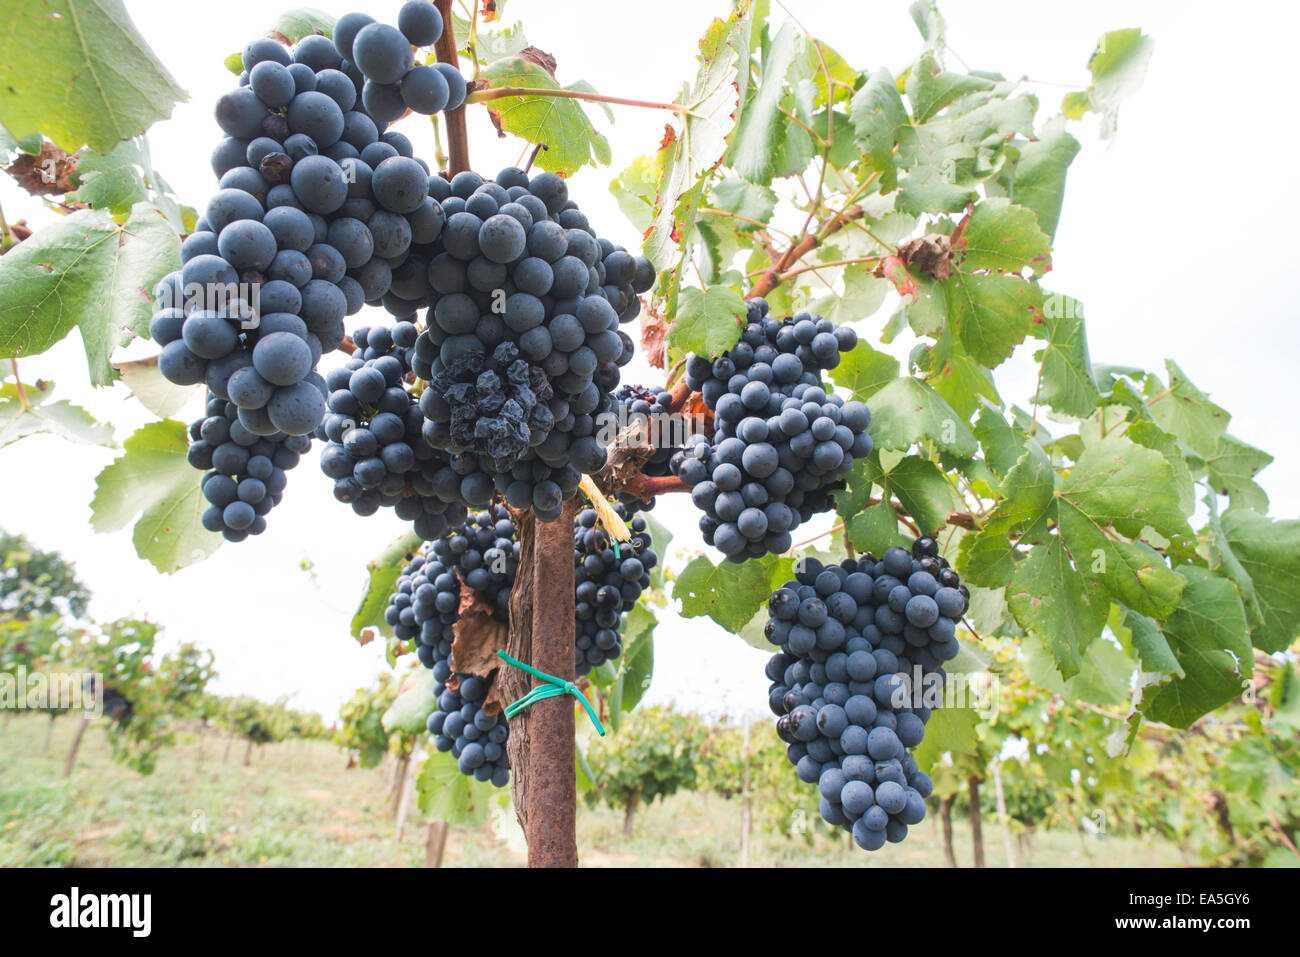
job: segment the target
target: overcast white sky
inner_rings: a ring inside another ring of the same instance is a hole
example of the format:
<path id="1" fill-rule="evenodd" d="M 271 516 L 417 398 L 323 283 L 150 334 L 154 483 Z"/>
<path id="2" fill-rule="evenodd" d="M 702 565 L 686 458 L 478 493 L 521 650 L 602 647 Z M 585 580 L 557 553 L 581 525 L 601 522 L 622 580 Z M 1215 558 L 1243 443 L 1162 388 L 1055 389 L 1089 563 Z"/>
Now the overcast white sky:
<path id="1" fill-rule="evenodd" d="M 1298 139 L 1288 100 L 1300 8 L 1264 2 L 1213 5 L 1101 0 L 1086 5 L 1006 0 L 946 3 L 949 46 L 969 67 L 1031 77 L 1049 116 L 1065 89 L 1086 84 L 1085 63 L 1099 34 L 1138 25 L 1156 40 L 1145 88 L 1121 110 L 1118 141 L 1099 143 L 1093 118 L 1073 127 L 1085 146 L 1072 169 L 1048 285 L 1085 302 L 1093 359 L 1156 368 L 1172 356 L 1198 386 L 1234 415 L 1229 431 L 1277 457 L 1261 478 L 1276 517 L 1300 515 L 1300 461 L 1291 387 L 1300 347 L 1294 265 L 1300 242 L 1292 226 L 1300 213 L 1293 166 Z M 296 704 L 334 717 L 338 704 L 385 667 L 379 643 L 361 649 L 348 637 L 347 623 L 364 586 L 364 564 L 403 530 L 392 515 L 361 519 L 334 501 L 312 455 L 291 474 L 287 493 L 262 537 L 225 547 L 206 563 L 165 577 L 134 555 L 129 532 L 96 536 L 88 525 L 95 476 L 115 453 L 37 436 L 0 451 L 0 524 L 70 558 L 95 594 L 94 617 L 147 616 L 164 624 L 169 641 L 194 640 L 214 650 L 221 676 L 215 690 L 271 698 L 292 692 Z M 695 70 L 696 42 L 710 18 L 727 13 L 724 0 L 662 0 L 653 6 L 561 0 L 509 0 L 505 18 L 522 20 L 531 42 L 556 56 L 562 83 L 584 78 L 606 94 L 670 101 Z M 162 0 L 126 0 L 127 10 L 191 99 L 150 133 L 154 162 L 186 202 L 201 208 L 214 187 L 207 156 L 218 137 L 211 106 L 232 81 L 220 61 L 269 26 L 274 3 L 230 0 L 215 6 Z M 732 713 L 765 708 L 764 656 L 707 621 L 669 617 L 658 630 L 652 700 Z M 859 68 L 903 67 L 920 47 L 904 1 L 837 3 L 789 0 L 801 23 Z M 639 236 L 618 210 L 606 187 L 621 168 L 659 143 L 665 114 L 618 107 L 614 127 L 593 111 L 611 141 L 615 161 L 609 169 L 584 169 L 569 189 L 603 235 L 634 248 Z M 121 388 L 90 390 L 76 333 L 43 357 L 22 362 L 23 379 L 55 378 L 60 392 L 116 425 L 119 441 L 148 418 Z M 483 111 L 473 110 L 469 126 L 474 167 L 489 174 L 518 160 L 520 141 L 497 139 Z M 1032 397 L 1031 345 L 998 374 L 1003 397 L 1023 404 Z M 689 502 L 663 502 L 655 515 L 675 528 L 678 544 L 700 544 Z M 0 200 L 9 219 L 48 217 L 3 177 Z M 431 158 L 428 126 L 414 118 L 398 126 Z M 391 23 L 400 3 L 381 0 L 366 10 Z M 890 306 L 858 327 L 874 340 Z M 623 380 L 655 380 L 638 358 Z M 356 5 L 321 0 L 313 5 L 339 16 Z M 314 579 L 299 568 L 303 558 L 314 562 Z M 892 347 L 901 358 L 912 343 L 903 340 Z"/>

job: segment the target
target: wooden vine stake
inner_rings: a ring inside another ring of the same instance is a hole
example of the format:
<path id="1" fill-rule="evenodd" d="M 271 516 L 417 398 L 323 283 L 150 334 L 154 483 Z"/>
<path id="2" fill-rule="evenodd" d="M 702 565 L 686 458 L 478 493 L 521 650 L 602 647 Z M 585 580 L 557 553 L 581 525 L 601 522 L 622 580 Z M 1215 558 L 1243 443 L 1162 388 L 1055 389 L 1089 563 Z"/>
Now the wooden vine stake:
<path id="1" fill-rule="evenodd" d="M 449 157 L 449 172 L 453 176 L 470 168 L 465 112 L 467 107 L 463 104 L 456 109 L 444 113 L 447 130 Z M 446 63 L 458 68 L 457 44 L 454 32 L 451 0 L 436 0 L 435 5 L 442 17 L 445 31 L 435 44 L 434 49 L 438 63 Z"/>
<path id="2" fill-rule="evenodd" d="M 575 733 L 574 702 L 568 695 L 547 698 L 524 709 L 512 719 L 508 744 L 515 809 L 529 846 L 530 867 L 577 867 Z M 557 522 L 538 523 L 529 511 L 512 511 L 520 542 L 520 570 L 510 599 L 510 627 L 506 653 L 546 673 L 570 682 L 574 677 L 573 627 L 574 615 L 574 584 L 572 526 L 577 504 L 570 501 Z M 533 679 L 517 668 L 505 667 L 498 674 L 503 700 L 516 701 L 530 691 Z"/>
<path id="3" fill-rule="evenodd" d="M 576 836 L 576 785 L 574 700 L 566 695 L 540 700 L 512 718 L 508 744 L 516 812 L 527 839 L 530 867 L 576 867 L 578 862 Z M 506 653 L 566 682 L 574 680 L 574 600 L 573 531 L 576 502 L 567 502 L 558 521 L 538 523 L 529 511 L 513 511 L 520 544 L 520 570 L 510 600 L 510 626 Z M 470 168 L 464 106 L 445 114 L 450 176 Z M 435 46 L 438 61 L 458 65 L 450 0 L 435 0 L 444 22 L 444 33 Z M 504 702 L 516 701 L 529 691 L 533 680 L 521 670 L 503 665 L 497 678 Z"/>

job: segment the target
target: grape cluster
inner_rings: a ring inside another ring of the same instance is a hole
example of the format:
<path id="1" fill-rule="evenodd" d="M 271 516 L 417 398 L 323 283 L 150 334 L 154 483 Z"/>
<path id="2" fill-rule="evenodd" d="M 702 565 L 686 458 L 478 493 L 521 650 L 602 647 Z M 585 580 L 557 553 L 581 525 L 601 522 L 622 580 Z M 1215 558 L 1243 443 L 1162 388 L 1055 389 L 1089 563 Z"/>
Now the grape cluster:
<path id="1" fill-rule="evenodd" d="M 584 675 L 594 667 L 619 657 L 623 650 L 620 629 L 623 614 L 631 610 L 644 590 L 650 586 L 650 571 L 659 561 L 645 519 L 637 516 L 630 523 L 632 538 L 615 549 L 613 539 L 597 525 L 597 512 L 593 509 L 585 509 L 579 514 L 574 531 L 575 565 L 575 668 L 577 675 Z M 627 519 L 628 511 L 622 504 L 613 506 L 621 518 Z"/>
<path id="2" fill-rule="evenodd" d="M 447 220 L 435 242 L 419 249 L 421 265 L 402 294 L 411 296 L 410 306 L 429 304 L 429 321 L 417 344 L 422 359 L 415 372 L 429 383 L 420 403 L 426 417 L 425 441 L 449 453 L 462 479 L 461 495 L 468 506 L 480 506 L 499 492 L 516 508 L 531 508 L 539 520 L 554 521 L 583 474 L 599 470 L 606 453 L 595 437 L 596 417 L 611 410 L 620 367 L 630 361 L 634 343 L 619 327 L 639 315 L 638 293 L 648 289 L 655 278 L 649 262 L 597 237 L 584 215 L 569 198 L 565 180 L 550 172 L 533 176 L 509 167 L 487 182 L 473 171 L 429 183 Z"/>
<path id="3" fill-rule="evenodd" d="M 392 507 L 401 519 L 413 522 L 416 533 L 425 540 L 437 539 L 449 528 L 465 521 L 467 513 L 458 496 L 459 478 L 451 471 L 447 456 L 429 447 L 420 434 L 424 420 L 415 397 L 403 387 L 408 377 L 417 334 L 415 324 L 403 321 L 391 327 L 359 327 L 352 336 L 358 350 L 346 363 L 326 374 L 328 411 L 316 434 L 327 442 L 319 463 L 324 474 L 334 480 L 334 496 L 364 517 L 373 514 L 381 507 Z"/>
<path id="4" fill-rule="evenodd" d="M 442 36 L 444 25 L 440 12 L 427 0 L 410 0 L 399 10 L 397 27 L 378 23 L 367 14 L 354 12 L 343 15 L 335 24 L 333 45 L 341 61 L 338 69 L 354 79 L 365 78 L 360 87 L 360 99 L 366 113 L 377 123 L 391 123 L 409 110 L 427 115 L 458 108 L 466 95 L 466 83 L 457 69 L 445 63 L 415 65 L 412 48 L 430 47 Z"/>
<path id="5" fill-rule="evenodd" d="M 410 140 L 386 127 L 408 109 L 430 113 L 459 106 L 465 95 L 465 80 L 449 65 L 413 66 L 412 47 L 427 46 L 442 35 L 442 18 L 432 3 L 412 0 L 401 8 L 396 29 L 357 12 L 339 19 L 333 40 L 317 34 L 304 37 L 291 51 L 274 39 L 256 39 L 243 50 L 240 86 L 218 99 L 214 116 L 225 137 L 212 152 L 212 166 L 220 186 L 181 249 L 182 268 L 164 278 L 154 292 L 159 307 L 150 324 L 150 335 L 162 348 L 158 367 L 169 380 L 182 385 L 204 383 L 213 395 L 234 405 L 230 417 L 257 436 L 310 435 L 323 422 L 329 389 L 315 368 L 322 356 L 345 342 L 344 318 L 368 303 L 392 305 L 393 287 L 400 287 L 411 242 L 430 242 L 442 229 L 444 213 L 429 193 L 429 167 L 414 156 Z"/>
<path id="6" fill-rule="evenodd" d="M 295 467 L 311 445 L 310 436 L 279 433 L 259 435 L 245 426 L 234 403 L 209 393 L 204 416 L 192 423 L 189 430 L 191 441 L 187 454 L 189 465 L 206 473 L 201 480 L 201 490 L 209 505 L 200 518 L 208 531 L 221 533 L 226 540 L 236 542 L 265 531 L 267 513 L 282 500 L 287 481 L 286 471 Z"/>
<path id="7" fill-rule="evenodd" d="M 639 385 L 628 384 L 620 387 L 614 395 L 616 422 L 630 424 L 639 420 L 650 437 L 658 439 L 650 456 L 641 466 L 642 473 L 649 476 L 666 476 L 673 472 L 671 460 L 674 455 L 680 455 L 681 450 L 666 441 L 670 436 L 664 435 L 667 427 L 656 430 L 652 422 L 666 423 L 672 403 L 672 397 L 670 393 L 661 389 Z M 645 501 L 625 492 L 619 492 L 619 499 L 632 511 L 649 511 L 655 506 L 654 496 Z"/>
<path id="8" fill-rule="evenodd" d="M 714 412 L 715 431 L 711 441 L 698 434 L 684 454 L 669 459 L 679 478 L 691 489 L 692 502 L 705 513 L 699 521 L 705 540 L 733 561 L 789 550 L 793 528 L 833 506 L 831 491 L 843 487 L 842 477 L 852 469 L 854 460 L 870 453 L 873 443 L 866 431 L 871 415 L 865 405 L 825 391 L 819 372 L 838 366 L 839 354 L 853 349 L 858 339 L 851 327 L 837 327 L 822 318 L 802 312 L 784 321 L 767 316 L 767 302 L 758 298 L 748 302 L 748 322 L 737 345 L 713 361 L 693 355 L 686 364 L 686 381 Z"/>
<path id="9" fill-rule="evenodd" d="M 932 783 L 910 754 L 922 741 L 931 709 L 922 703 L 915 674 L 945 676 L 942 664 L 958 655 L 956 624 L 967 608 L 969 593 L 939 553 L 934 538 L 922 537 L 913 543 L 911 552 L 891 546 L 878 561 L 870 554 L 827 567 L 812 558 L 801 559 L 795 580 L 787 582 L 770 597 L 765 635 L 782 650 L 767 663 L 770 708 L 778 717 L 776 728 L 801 781 L 819 786 L 821 815 L 829 824 L 849 830 L 858 845 L 870 851 L 905 839 L 908 827 L 922 821 Z"/>
<path id="10" fill-rule="evenodd" d="M 652 421 L 668 416 L 672 403 L 672 397 L 669 392 L 651 387 L 629 384 L 619 388 L 614 397 L 620 422 L 625 420 L 629 423 L 640 420 L 647 429 Z M 665 476 L 670 474 L 670 459 L 677 450 L 669 445 L 657 445 L 640 470 L 643 474 L 653 476 Z"/>
<path id="11" fill-rule="evenodd" d="M 114 724 L 120 728 L 129 724 L 134 716 L 134 707 L 122 692 L 112 687 L 105 687 L 102 691 L 101 702 L 102 713 Z"/>
<path id="12" fill-rule="evenodd" d="M 516 528 L 507 508 L 496 504 L 490 509 L 478 513 L 450 534 L 434 542 L 431 550 L 446 567 L 455 569 L 464 583 L 476 592 L 493 611 L 494 619 L 508 624 L 508 601 L 518 568 L 519 550 Z"/>
<path id="13" fill-rule="evenodd" d="M 472 675 L 453 674 L 450 666 L 453 626 L 459 617 L 462 584 L 478 592 L 497 620 L 507 624 L 509 595 L 519 565 L 515 525 L 503 505 L 476 514 L 413 558 L 399 578 L 385 615 L 399 639 L 415 639 L 419 662 L 433 671 L 437 706 L 427 722 L 437 750 L 452 752 L 462 773 L 501 787 L 508 781 L 508 763 L 504 747 L 509 732 L 503 714 L 489 714 L 484 708 L 491 681 Z"/>
<path id="14" fill-rule="evenodd" d="M 456 675 L 446 685 L 435 685 L 437 708 L 429 717 L 427 727 L 437 750 L 452 753 L 462 774 L 471 775 L 480 781 L 490 781 L 495 787 L 505 787 L 509 778 L 509 763 L 505 746 L 510 732 L 504 712 L 490 713 L 483 708 L 491 685 L 490 681 L 476 675 Z"/>
<path id="15" fill-rule="evenodd" d="M 433 672 L 437 705 L 427 724 L 437 749 L 453 753 L 462 772 L 503 787 L 509 775 L 504 749 L 507 733 L 504 716 L 487 714 L 483 709 L 493 679 L 453 673 L 450 660 L 463 586 L 473 590 L 501 624 L 509 625 L 509 598 L 520 566 L 517 531 L 506 506 L 498 505 L 478 513 L 420 551 L 402 571 L 384 615 L 399 640 L 414 641 L 418 661 Z M 579 675 L 622 654 L 621 619 L 649 584 L 649 572 L 658 562 L 644 518 L 631 520 L 632 539 L 615 550 L 607 534 L 596 527 L 597 513 L 589 508 L 580 513 L 574 527 L 575 596 L 575 670 Z M 615 508 L 625 520 L 629 513 L 617 504 Z"/>

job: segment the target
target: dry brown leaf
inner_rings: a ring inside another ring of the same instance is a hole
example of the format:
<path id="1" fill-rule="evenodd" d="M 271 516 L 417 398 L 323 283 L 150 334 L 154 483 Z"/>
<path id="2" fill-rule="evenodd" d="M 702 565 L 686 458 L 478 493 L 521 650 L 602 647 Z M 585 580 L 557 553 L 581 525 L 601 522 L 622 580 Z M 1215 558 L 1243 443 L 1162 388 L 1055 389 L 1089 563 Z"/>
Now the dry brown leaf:
<path id="1" fill-rule="evenodd" d="M 543 68 L 554 81 L 556 78 L 555 72 L 557 66 L 557 62 L 554 56 L 534 46 L 529 46 L 520 51 L 519 56 L 525 60 Z"/>
<path id="2" fill-rule="evenodd" d="M 492 608 L 485 603 L 479 593 L 462 584 L 459 619 L 453 627 L 453 638 L 450 665 L 455 674 L 473 674 L 489 680 L 495 690 L 494 674 L 502 664 L 495 651 L 505 648 L 508 635 L 507 626 L 494 617 Z M 499 709 L 499 700 L 490 694 L 484 708 L 491 713 L 496 713 L 490 706 L 495 700 Z"/>
<path id="3" fill-rule="evenodd" d="M 666 361 L 668 325 L 661 314 L 648 308 L 640 317 L 641 329 L 641 345 L 648 362 L 653 368 L 665 369 Z"/>
<path id="4" fill-rule="evenodd" d="M 22 188 L 33 195 L 56 195 L 68 193 L 77 188 L 69 179 L 76 169 L 78 154 L 69 155 L 49 141 L 43 141 L 39 156 L 22 152 L 6 170 Z"/>
<path id="5" fill-rule="evenodd" d="M 953 276 L 952 249 L 949 237 L 938 233 L 931 233 L 902 243 L 898 248 L 898 256 L 904 265 L 915 268 L 940 280 Z"/>

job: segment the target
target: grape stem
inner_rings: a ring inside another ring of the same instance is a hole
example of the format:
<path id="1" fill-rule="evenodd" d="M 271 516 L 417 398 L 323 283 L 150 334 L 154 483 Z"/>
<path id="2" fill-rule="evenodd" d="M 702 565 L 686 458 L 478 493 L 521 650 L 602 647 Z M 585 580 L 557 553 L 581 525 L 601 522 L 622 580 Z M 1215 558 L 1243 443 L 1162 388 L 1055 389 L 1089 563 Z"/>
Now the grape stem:
<path id="1" fill-rule="evenodd" d="M 445 113 L 450 161 L 448 172 L 452 175 L 470 170 L 467 132 L 465 116 L 465 103 L 456 109 Z M 453 25 L 451 0 L 435 0 L 435 4 L 444 22 L 444 32 L 435 44 L 435 50 L 438 62 L 450 64 L 454 69 L 458 67 L 457 45 Z"/>
<path id="2" fill-rule="evenodd" d="M 620 491 L 626 492 L 646 502 L 657 495 L 663 494 L 689 491 L 688 487 L 676 475 L 658 476 L 648 476 L 639 472 L 634 478 L 624 484 Z"/>
<path id="3" fill-rule="evenodd" d="M 978 530 L 978 526 L 977 521 L 972 513 L 954 510 L 949 513 L 946 520 L 949 525 L 964 528 L 968 530 Z"/>
<path id="4" fill-rule="evenodd" d="M 544 143 L 538 143 L 533 149 L 523 170 L 526 174 L 530 171 L 536 160 L 539 153 L 550 148 Z"/>
<path id="5" fill-rule="evenodd" d="M 16 242 L 14 235 L 5 217 L 2 209 L 0 209 L 0 254 L 7 252 Z"/>
<path id="6" fill-rule="evenodd" d="M 766 271 L 757 279 L 750 293 L 750 298 L 765 296 L 782 283 L 785 273 L 797 262 L 849 222 L 863 217 L 864 213 L 862 208 L 855 205 L 833 216 L 829 222 L 815 234 L 807 234 L 785 251 L 771 269 Z"/>
<path id="7" fill-rule="evenodd" d="M 699 115 L 680 104 L 638 100 L 568 89 L 541 89 L 526 87 L 507 87 L 478 89 L 466 96 L 466 103 L 479 103 L 507 97 L 547 97 L 569 99 L 645 108 L 667 110 L 683 116 L 695 116 Z"/>
<path id="8" fill-rule="evenodd" d="M 19 375 L 16 358 L 12 358 L 10 361 L 12 372 L 14 377 L 17 396 L 24 410 L 30 412 L 33 408 L 28 395 Z"/>
<path id="9" fill-rule="evenodd" d="M 671 413 L 679 411 L 692 391 L 683 378 L 673 387 L 670 393 L 671 398 L 669 408 L 666 410 Z"/>
<path id="10" fill-rule="evenodd" d="M 877 263 L 886 258 L 887 253 L 869 256 L 835 260 L 823 263 L 815 263 L 780 273 L 779 281 L 783 282 L 806 272 L 844 266 L 872 263 Z M 762 276 L 772 270 L 759 270 L 749 276 Z"/>
<path id="11" fill-rule="evenodd" d="M 830 536 L 837 532 L 845 529 L 845 523 L 841 523 L 825 531 L 803 541 L 794 544 L 787 550 L 787 554 L 814 542 L 824 537 Z M 874 504 L 874 499 L 873 502 L 868 504 Z"/>

